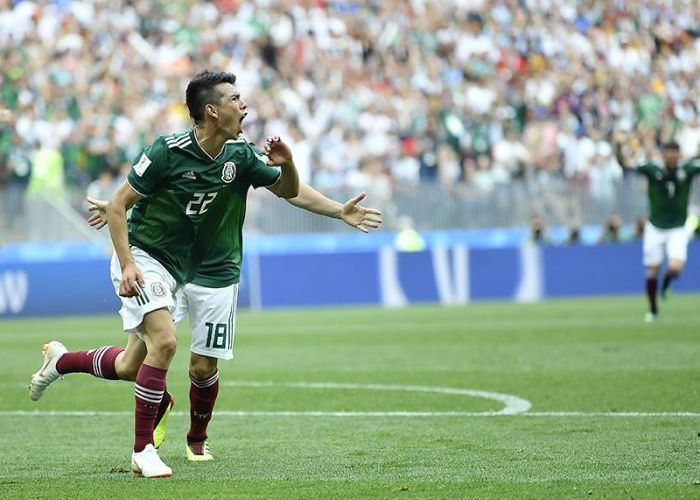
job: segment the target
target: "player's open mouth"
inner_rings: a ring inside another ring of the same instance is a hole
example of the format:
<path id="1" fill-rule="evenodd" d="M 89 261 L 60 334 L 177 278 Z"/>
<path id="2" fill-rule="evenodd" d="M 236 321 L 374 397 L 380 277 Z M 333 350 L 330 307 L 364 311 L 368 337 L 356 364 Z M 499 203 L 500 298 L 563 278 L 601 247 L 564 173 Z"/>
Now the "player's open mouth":
<path id="1" fill-rule="evenodd" d="M 239 123 L 242 123 L 245 118 L 247 115 L 247 113 L 244 113 L 241 117 Z"/>

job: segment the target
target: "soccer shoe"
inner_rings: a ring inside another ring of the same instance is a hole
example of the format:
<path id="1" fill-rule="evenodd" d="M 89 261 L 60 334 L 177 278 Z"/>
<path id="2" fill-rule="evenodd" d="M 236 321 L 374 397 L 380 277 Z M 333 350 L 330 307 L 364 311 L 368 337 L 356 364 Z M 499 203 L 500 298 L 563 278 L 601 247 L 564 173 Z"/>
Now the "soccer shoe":
<path id="1" fill-rule="evenodd" d="M 61 356 L 67 352 L 66 347 L 61 343 L 57 341 L 52 341 L 43 346 L 43 350 L 44 362 L 40 370 L 34 373 L 31 378 L 29 386 L 29 398 L 34 401 L 38 401 L 42 396 L 47 387 L 61 376 L 57 371 L 56 365 Z"/>
<path id="2" fill-rule="evenodd" d="M 653 313 L 649 311 L 645 315 L 644 321 L 647 323 L 651 323 L 656 321 L 658 316 L 658 315 Z"/>
<path id="3" fill-rule="evenodd" d="M 206 440 L 201 442 L 186 443 L 186 453 L 188 461 L 207 461 L 215 459 L 210 453 Z"/>
<path id="4" fill-rule="evenodd" d="M 153 435 L 154 445 L 157 450 L 162 445 L 165 440 L 166 434 L 166 426 L 169 415 L 171 411 L 174 406 L 174 398 L 168 392 L 164 393 L 169 397 L 169 402 L 168 400 L 167 406 L 164 411 L 160 418 L 157 417 L 155 422 Z"/>
<path id="5" fill-rule="evenodd" d="M 135 476 L 150 478 L 163 478 L 172 476 L 172 469 L 165 464 L 160 458 L 155 448 L 150 443 L 140 452 L 132 452 L 132 471 Z"/>

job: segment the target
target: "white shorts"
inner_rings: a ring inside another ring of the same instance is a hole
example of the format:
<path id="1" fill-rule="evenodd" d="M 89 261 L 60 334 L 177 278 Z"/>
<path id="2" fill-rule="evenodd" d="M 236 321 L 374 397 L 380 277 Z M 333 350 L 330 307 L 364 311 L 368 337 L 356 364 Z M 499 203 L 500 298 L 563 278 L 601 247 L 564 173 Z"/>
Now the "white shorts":
<path id="1" fill-rule="evenodd" d="M 179 291 L 176 310 L 173 316 L 175 323 L 179 324 L 189 313 L 192 336 L 191 352 L 204 356 L 226 360 L 233 359 L 233 343 L 234 339 L 238 289 L 238 283 L 222 288 L 211 288 L 189 283 Z"/>
<path id="2" fill-rule="evenodd" d="M 689 232 L 685 226 L 668 229 L 661 229 L 656 227 L 648 221 L 645 226 L 643 244 L 643 262 L 645 266 L 658 266 L 663 262 L 664 254 L 664 249 L 669 260 L 671 259 L 685 262 L 687 258 L 687 249 L 689 238 Z"/>
<path id="3" fill-rule="evenodd" d="M 158 309 L 167 308 L 171 314 L 175 311 L 178 288 L 176 281 L 172 276 L 159 262 L 144 251 L 135 247 L 131 247 L 131 252 L 137 267 L 143 275 L 145 283 L 140 295 L 136 297 L 120 297 L 122 306 L 119 312 L 122 318 L 124 332 L 135 332 L 142 341 L 144 337 L 138 328 L 142 323 L 144 315 Z M 110 268 L 112 281 L 118 296 L 122 274 L 120 265 L 116 253 L 112 257 Z"/>

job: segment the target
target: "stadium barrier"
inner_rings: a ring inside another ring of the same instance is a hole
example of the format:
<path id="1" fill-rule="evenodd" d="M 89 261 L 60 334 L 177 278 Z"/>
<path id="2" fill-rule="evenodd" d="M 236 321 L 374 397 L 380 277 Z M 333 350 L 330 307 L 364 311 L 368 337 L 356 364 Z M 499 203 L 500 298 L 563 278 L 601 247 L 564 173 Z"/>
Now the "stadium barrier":
<path id="1" fill-rule="evenodd" d="M 467 304 L 471 301 L 492 300 L 536 301 L 548 298 L 642 293 L 643 275 L 641 242 L 594 245 L 536 245 L 522 238 L 516 246 L 512 243 L 525 233 L 496 238 L 488 244 L 469 243 L 466 231 L 461 238 L 454 234 L 448 239 L 444 233 L 428 235 L 428 248 L 417 252 L 400 252 L 391 245 L 392 234 L 378 234 L 373 238 L 348 238 L 347 243 L 324 234 L 313 245 L 285 242 L 284 238 L 254 240 L 247 250 L 239 295 L 240 306 L 256 309 L 305 306 L 366 305 L 397 307 L 415 303 Z M 109 259 L 103 244 L 81 243 L 14 245 L 0 249 L 0 318 L 103 313 L 115 312 L 120 308 L 109 277 Z M 689 246 L 689 266 L 673 288 L 677 291 L 700 291 L 700 241 L 694 240 Z"/>

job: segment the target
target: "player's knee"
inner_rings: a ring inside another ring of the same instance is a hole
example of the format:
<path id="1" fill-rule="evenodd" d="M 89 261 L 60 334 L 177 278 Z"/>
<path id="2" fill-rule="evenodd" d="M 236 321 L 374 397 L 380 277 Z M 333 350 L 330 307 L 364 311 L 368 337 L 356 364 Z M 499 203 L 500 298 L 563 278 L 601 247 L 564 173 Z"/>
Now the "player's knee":
<path id="1" fill-rule="evenodd" d="M 659 270 L 659 266 L 647 266 L 646 273 L 647 278 L 655 278 L 658 276 Z"/>
<path id="2" fill-rule="evenodd" d="M 217 369 L 217 360 L 214 358 L 208 358 L 200 356 L 193 356 L 190 360 L 189 372 L 192 378 L 199 380 L 205 380 L 213 376 Z"/>
<path id="3" fill-rule="evenodd" d="M 678 275 L 682 272 L 684 265 L 683 263 L 670 263 L 669 266 L 668 272 L 676 276 Z"/>
<path id="4" fill-rule="evenodd" d="M 169 358 L 172 358 L 175 354 L 177 346 L 177 342 L 174 333 L 171 335 L 165 335 L 161 336 L 158 342 L 158 349 L 162 356 Z"/>
<path id="5" fill-rule="evenodd" d="M 177 342 L 174 328 L 164 328 L 152 330 L 149 334 L 151 343 L 149 353 L 152 349 L 154 355 L 165 360 L 173 359 L 172 358 L 176 352 Z"/>
<path id="6" fill-rule="evenodd" d="M 145 336 L 148 355 L 157 358 L 162 362 L 166 362 L 172 359 L 175 353 L 177 344 L 175 327 L 169 313 L 164 313 L 160 310 L 157 310 L 144 317 L 141 329 Z"/>
<path id="7" fill-rule="evenodd" d="M 204 380 L 208 379 L 213 376 L 216 371 L 216 366 L 213 367 L 197 365 L 196 367 L 190 367 L 190 375 L 193 379 L 198 380 Z"/>

